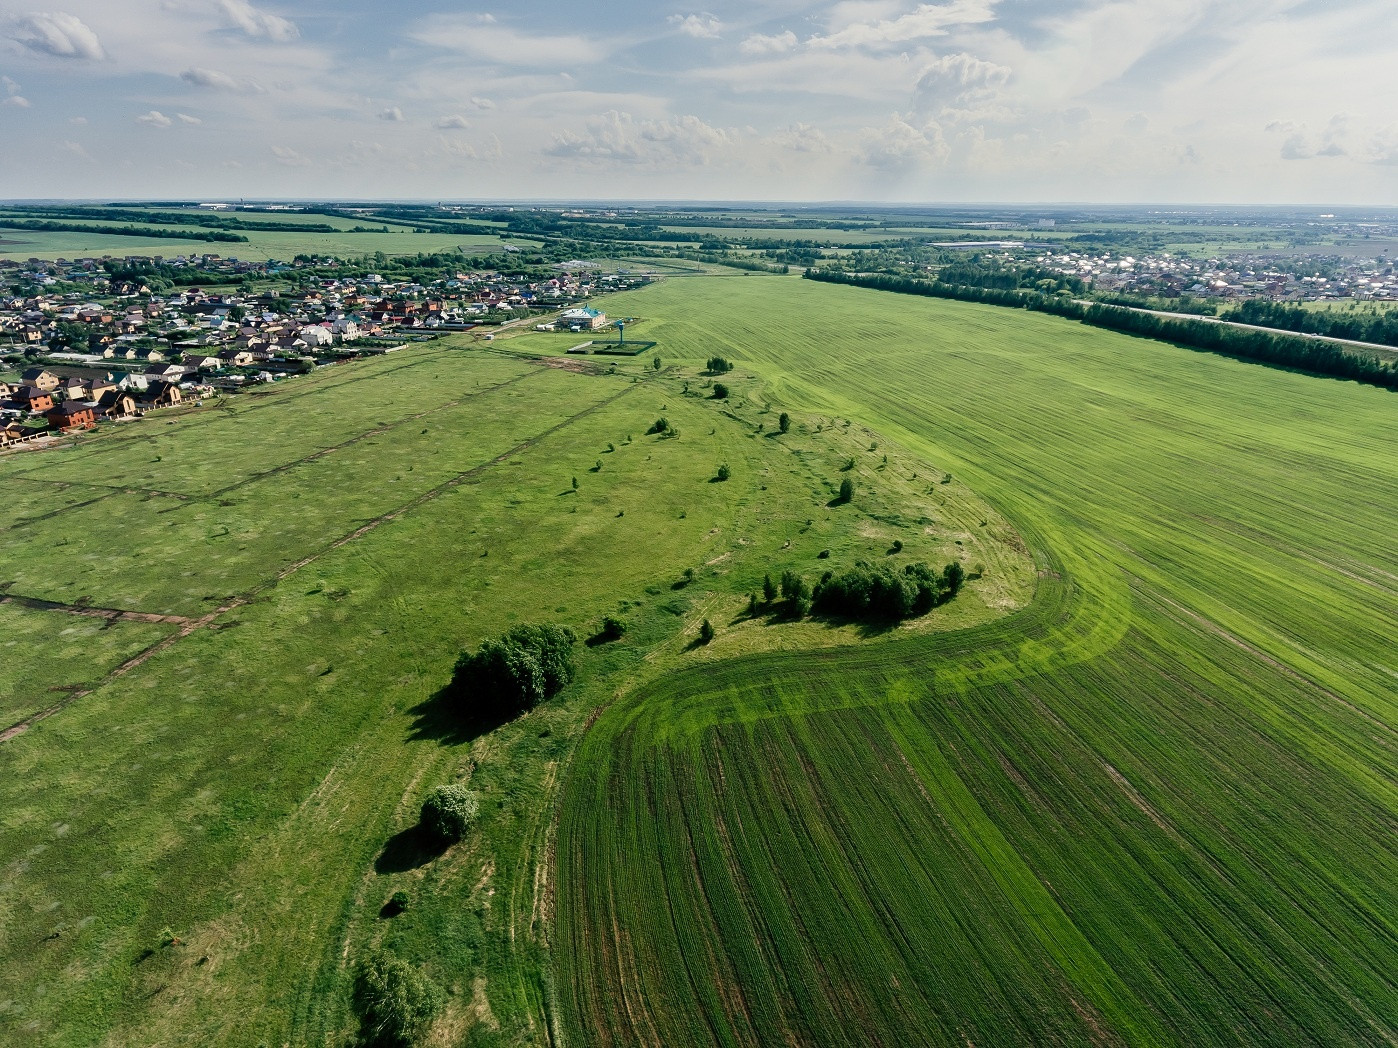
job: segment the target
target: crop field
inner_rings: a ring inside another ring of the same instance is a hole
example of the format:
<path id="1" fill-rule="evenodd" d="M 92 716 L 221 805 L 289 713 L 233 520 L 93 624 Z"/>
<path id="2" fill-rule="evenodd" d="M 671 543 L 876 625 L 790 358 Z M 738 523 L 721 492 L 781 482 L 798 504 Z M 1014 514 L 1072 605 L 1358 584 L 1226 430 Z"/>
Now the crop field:
<path id="1" fill-rule="evenodd" d="M 608 309 L 654 317 L 646 333 L 675 355 L 725 354 L 805 412 L 852 417 L 971 484 L 1025 536 L 1039 567 L 1038 593 L 1027 610 L 965 629 L 814 652 L 745 655 L 647 683 L 610 705 L 583 739 L 565 784 L 557 845 L 556 956 L 563 1032 L 572 1044 L 1391 1044 L 1398 1036 L 1398 763 L 1398 664 L 1392 626 L 1398 619 L 1398 458 L 1392 450 L 1396 402 L 1383 391 L 1274 370 L 1015 311 L 755 277 L 667 282 L 610 302 Z"/>
<path id="2" fill-rule="evenodd" d="M 940 464 L 843 416 L 797 413 L 790 433 L 775 432 L 784 402 L 745 368 L 726 376 L 728 399 L 709 398 L 702 359 L 549 360 L 559 349 L 533 334 L 482 345 L 451 337 L 196 407 L 159 411 L 42 449 L 0 455 L 0 733 L 0 1041 L 8 1045 L 343 1043 L 355 1028 L 348 994 L 355 959 L 381 943 L 428 972 L 452 997 L 433 1035 L 440 1044 L 477 1036 L 519 1043 L 542 1042 L 551 1023 L 549 840 L 562 775 L 595 707 L 676 669 L 764 650 L 831 649 L 860 642 L 860 627 L 746 615 L 747 598 L 767 572 L 893 558 L 892 540 L 906 543 L 898 557 L 983 567 L 957 598 L 894 636 L 982 626 L 1026 606 L 1035 586 L 1034 565 L 1006 520 Z M 610 613 L 629 625 L 621 642 L 579 647 L 579 681 L 555 701 L 492 731 L 454 715 L 439 696 L 458 652 L 520 621 L 561 621 L 588 638 Z M 423 854 L 410 831 L 427 788 L 459 779 L 482 793 L 484 814 L 473 840 L 444 854 Z M 386 898 L 402 889 L 413 901 L 393 920 L 380 916 Z M 829 505 L 841 476 L 858 484 L 853 505 Z M 707 648 L 693 643 L 705 617 L 720 630 Z M 662 414 L 678 437 L 647 433 Z"/>

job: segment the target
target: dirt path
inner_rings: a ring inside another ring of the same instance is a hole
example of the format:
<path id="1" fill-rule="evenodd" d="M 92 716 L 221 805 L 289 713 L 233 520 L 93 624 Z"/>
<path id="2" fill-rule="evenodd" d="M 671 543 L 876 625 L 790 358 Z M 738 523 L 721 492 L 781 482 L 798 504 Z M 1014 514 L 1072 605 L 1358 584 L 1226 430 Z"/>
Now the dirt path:
<path id="1" fill-rule="evenodd" d="M 159 614 L 78 604 L 70 604 L 13 594 L 0 594 L 0 604 L 13 604 L 33 610 L 62 612 L 75 615 L 108 619 L 113 621 L 122 620 L 181 625 L 194 621 L 184 616 Z"/>
<path id="2" fill-rule="evenodd" d="M 120 678 L 197 630 L 211 625 L 220 617 L 247 604 L 291 575 L 343 546 L 464 484 L 573 424 L 607 407 L 646 384 L 642 382 L 631 384 L 481 464 L 455 476 L 395 509 L 381 515 L 287 566 L 270 579 L 197 619 L 182 619 L 178 630 L 125 661 L 97 682 L 69 693 L 60 702 L 25 718 L 0 732 L 0 743 L 6 742 L 82 698 Z M 173 621 L 180 617 L 160 616 L 146 621 Z M 53 610 L 80 609 L 75 605 L 56 605 Z M 137 616 L 145 613 L 121 612 L 125 616 Z M 20 604 L 28 598 L 10 599 Z M 98 611 L 115 609 L 91 609 Z"/>

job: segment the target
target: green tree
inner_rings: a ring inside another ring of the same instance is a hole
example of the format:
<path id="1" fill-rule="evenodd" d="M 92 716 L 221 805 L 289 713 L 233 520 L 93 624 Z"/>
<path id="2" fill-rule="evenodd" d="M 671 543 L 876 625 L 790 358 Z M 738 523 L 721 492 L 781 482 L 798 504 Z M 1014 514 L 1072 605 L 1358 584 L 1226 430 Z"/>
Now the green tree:
<path id="1" fill-rule="evenodd" d="M 854 494 L 854 486 L 852 480 L 847 477 L 842 479 L 839 488 L 838 497 L 838 501 L 842 503 L 847 503 L 851 502 Z"/>
<path id="2" fill-rule="evenodd" d="M 765 603 L 770 604 L 776 600 L 778 595 L 778 590 L 769 573 L 764 577 L 763 586 L 763 596 Z"/>
<path id="3" fill-rule="evenodd" d="M 441 841 L 450 844 L 460 841 L 476 818 L 479 809 L 477 795 L 459 784 L 448 784 L 436 788 L 429 792 L 421 808 L 421 823 L 430 834 Z"/>
<path id="4" fill-rule="evenodd" d="M 723 463 L 719 465 L 716 474 L 717 481 L 726 481 L 730 479 L 731 475 L 731 470 L 727 463 Z"/>
<path id="5" fill-rule="evenodd" d="M 791 422 L 789 414 L 783 411 L 779 417 L 779 431 L 783 434 L 789 433 Z"/>
<path id="6" fill-rule="evenodd" d="M 715 630 L 709 619 L 705 618 L 702 623 L 699 632 L 699 640 L 701 644 L 707 645 L 715 638 Z"/>
<path id="7" fill-rule="evenodd" d="M 729 389 L 724 383 L 715 383 L 713 387 L 711 397 L 714 399 L 726 399 L 729 394 Z"/>
<path id="8" fill-rule="evenodd" d="M 572 680 L 574 672 L 572 647 L 577 638 L 571 629 L 550 624 L 516 626 L 497 639 L 484 642 L 476 653 L 463 652 L 456 663 L 452 683 L 453 689 L 475 714 L 514 715 L 532 708 L 558 692 Z"/>
<path id="9" fill-rule="evenodd" d="M 361 1022 L 361 1043 L 372 1048 L 410 1048 L 419 1042 L 444 1006 L 443 994 L 433 982 L 408 963 L 386 952 L 377 952 L 357 966 L 352 1000 Z"/>

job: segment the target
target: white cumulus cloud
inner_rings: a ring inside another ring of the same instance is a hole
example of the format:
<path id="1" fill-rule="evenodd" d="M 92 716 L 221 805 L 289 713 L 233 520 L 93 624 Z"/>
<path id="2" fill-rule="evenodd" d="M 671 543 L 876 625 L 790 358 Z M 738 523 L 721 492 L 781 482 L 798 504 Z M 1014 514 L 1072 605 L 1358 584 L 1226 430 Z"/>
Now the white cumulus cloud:
<path id="1" fill-rule="evenodd" d="M 173 122 L 171 118 L 157 110 L 152 110 L 137 117 L 136 122 L 155 127 L 163 128 L 167 128 L 171 126 Z"/>
<path id="2" fill-rule="evenodd" d="M 377 115 L 378 119 L 388 122 L 404 122 L 405 118 L 401 108 L 397 106 L 389 106 L 380 111 Z"/>
<path id="3" fill-rule="evenodd" d="M 739 45 L 739 51 L 748 56 L 760 56 L 782 54 L 791 51 L 796 47 L 798 40 L 794 32 L 788 30 L 781 33 L 772 35 L 754 34 L 744 39 Z"/>
<path id="4" fill-rule="evenodd" d="M 822 48 L 877 47 L 901 44 L 916 40 L 946 35 L 951 28 L 988 22 L 994 19 L 995 0 L 953 0 L 944 4 L 921 4 L 913 11 L 894 18 L 868 22 L 856 22 L 828 35 L 811 38 L 810 46 Z"/>
<path id="5" fill-rule="evenodd" d="M 714 39 L 720 37 L 723 24 L 716 16 L 707 12 L 686 15 L 676 14 L 669 15 L 666 22 L 677 27 L 680 32 L 699 39 Z"/>
<path id="6" fill-rule="evenodd" d="M 470 128 L 470 122 L 463 116 L 459 114 L 452 114 L 441 118 L 435 122 L 436 128 L 444 130 L 455 130 Z"/>
<path id="7" fill-rule="evenodd" d="M 252 80 L 245 78 L 237 78 L 218 70 L 200 67 L 192 67 L 180 73 L 180 79 L 191 85 L 212 90 L 249 94 L 264 93 L 265 89 Z"/>
<path id="8" fill-rule="evenodd" d="M 300 34 L 296 24 L 283 17 L 260 10 L 245 0 L 219 0 L 219 7 L 230 25 L 255 38 L 262 38 L 277 42 L 287 42 L 298 38 Z"/>
<path id="9" fill-rule="evenodd" d="M 104 49 L 94 31 L 74 15 L 61 12 L 34 12 L 13 19 L 10 36 L 31 51 L 64 58 L 95 60 L 105 57 Z"/>
<path id="10" fill-rule="evenodd" d="M 291 147 L 283 146 L 272 146 L 271 151 L 278 162 L 286 166 L 297 167 L 310 166 L 311 160 Z"/>
<path id="11" fill-rule="evenodd" d="M 711 126 L 696 116 L 689 115 L 660 120 L 638 120 L 629 113 L 611 110 L 587 121 L 583 134 L 567 129 L 555 133 L 553 143 L 545 150 L 551 156 L 657 167 L 700 166 L 709 164 L 731 150 L 737 138 L 733 132 Z"/>

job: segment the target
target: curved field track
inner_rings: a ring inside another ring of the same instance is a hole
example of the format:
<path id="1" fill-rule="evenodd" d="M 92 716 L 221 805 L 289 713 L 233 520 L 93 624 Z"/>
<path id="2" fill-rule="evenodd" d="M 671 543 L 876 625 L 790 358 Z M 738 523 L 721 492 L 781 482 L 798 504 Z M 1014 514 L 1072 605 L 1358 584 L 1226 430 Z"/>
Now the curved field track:
<path id="1" fill-rule="evenodd" d="M 555 944 L 563 1031 L 570 1045 L 1392 1044 L 1398 1041 L 1398 559 L 1398 457 L 1391 448 L 1398 400 L 1380 391 L 1248 365 L 1020 312 L 760 277 L 663 283 L 610 306 L 645 313 L 669 355 L 723 354 L 761 375 L 792 406 L 851 417 L 950 467 L 1017 525 L 1040 561 L 1040 590 L 1029 610 L 971 630 L 804 654 L 753 655 L 670 677 L 608 707 L 585 737 L 566 784 L 557 844 Z"/>

